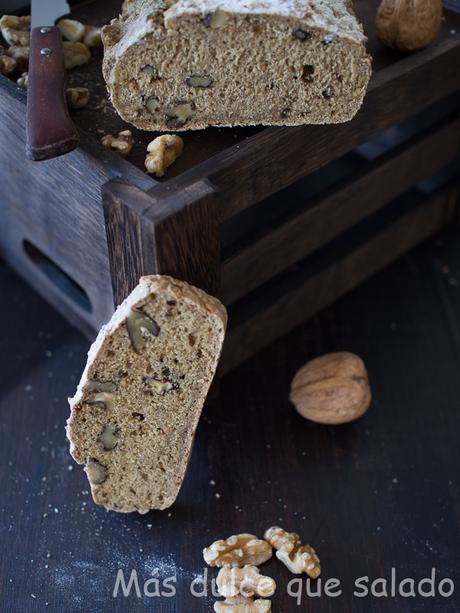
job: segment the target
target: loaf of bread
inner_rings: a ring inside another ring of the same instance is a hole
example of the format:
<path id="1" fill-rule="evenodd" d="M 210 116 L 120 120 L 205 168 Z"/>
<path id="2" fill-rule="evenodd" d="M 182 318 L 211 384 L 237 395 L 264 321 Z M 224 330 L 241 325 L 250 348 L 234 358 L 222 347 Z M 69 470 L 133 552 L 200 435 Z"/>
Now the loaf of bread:
<path id="1" fill-rule="evenodd" d="M 175 130 L 200 129 L 208 126 L 321 124 L 346 122 L 353 117 L 361 106 L 371 74 L 371 61 L 366 51 L 363 31 L 353 12 L 351 0 L 233 0 L 223 3 L 218 0 L 126 0 L 122 15 L 102 30 L 105 49 L 104 74 L 113 105 L 123 119 L 144 130 Z"/>
<path id="2" fill-rule="evenodd" d="M 176 499 L 185 474 L 199 417 L 217 366 L 225 335 L 226 311 L 219 301 L 194 287 L 166 276 L 149 276 L 141 279 L 139 285 L 118 308 L 109 323 L 102 328 L 88 355 L 88 361 L 75 395 L 70 401 L 71 414 L 66 427 L 73 458 L 85 468 L 95 502 L 115 511 L 145 513 L 151 509 L 168 508 Z"/>

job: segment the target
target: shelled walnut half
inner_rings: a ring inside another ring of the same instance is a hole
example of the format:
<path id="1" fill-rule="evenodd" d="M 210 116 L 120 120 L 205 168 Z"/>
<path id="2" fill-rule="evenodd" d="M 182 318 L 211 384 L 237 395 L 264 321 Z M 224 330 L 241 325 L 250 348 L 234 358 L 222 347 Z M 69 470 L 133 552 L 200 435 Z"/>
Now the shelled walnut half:
<path id="1" fill-rule="evenodd" d="M 75 110 L 85 108 L 89 102 L 90 94 L 89 89 L 85 87 L 72 87 L 66 89 L 66 95 L 67 103 L 70 108 Z"/>
<path id="2" fill-rule="evenodd" d="M 91 59 L 91 53 L 89 49 L 86 45 L 81 42 L 64 41 L 63 43 L 65 66 L 66 70 L 70 70 L 76 67 L 89 63 Z"/>
<path id="3" fill-rule="evenodd" d="M 99 485 L 105 482 L 107 478 L 107 468 L 99 462 L 93 458 L 89 458 L 84 469 L 87 474 L 89 481 L 91 485 Z"/>
<path id="4" fill-rule="evenodd" d="M 102 28 L 98 27 L 90 26 L 86 26 L 84 35 L 83 42 L 86 45 L 90 48 L 102 46 L 102 42 L 101 33 Z"/>
<path id="5" fill-rule="evenodd" d="M 17 70 L 21 72 L 26 72 L 28 68 L 29 58 L 29 47 L 25 46 L 13 45 L 4 53 L 14 59 L 15 59 L 17 66 Z"/>
<path id="6" fill-rule="evenodd" d="M 13 45 L 28 46 L 30 42 L 30 38 L 31 16 L 24 16 L 20 17 L 13 15 L 3 15 L 0 20 L 0 30 L 3 37 L 10 47 Z"/>
<path id="7" fill-rule="evenodd" d="M 208 547 L 203 550 L 203 556 L 205 561 L 209 566 L 216 567 L 243 567 L 247 565 L 257 566 L 269 560 L 272 556 L 272 548 L 267 541 L 261 540 L 253 535 L 245 533 L 231 536 L 225 540 L 217 540 Z"/>
<path id="8" fill-rule="evenodd" d="M 74 42 L 78 42 L 82 40 L 85 34 L 86 27 L 80 22 L 72 19 L 61 19 L 57 24 L 63 38 L 67 41 Z"/>
<path id="9" fill-rule="evenodd" d="M 262 599 L 253 600 L 252 598 L 237 597 L 235 598 L 228 598 L 223 601 L 217 601 L 214 605 L 214 611 L 217 613 L 271 613 L 271 601 Z"/>
<path id="10" fill-rule="evenodd" d="M 295 574 L 300 574 L 305 572 L 311 578 L 316 579 L 321 573 L 320 561 L 314 549 L 308 544 L 302 545 L 298 534 L 294 533 L 289 533 L 279 527 L 271 527 L 266 532 L 264 537 L 276 550 L 276 557 L 285 564 L 290 571 Z"/>
<path id="11" fill-rule="evenodd" d="M 27 89 L 28 87 L 28 74 L 29 73 L 25 72 L 16 80 L 18 86 L 24 89 Z"/>
<path id="12" fill-rule="evenodd" d="M 0 74 L 7 76 L 14 72 L 17 66 L 16 60 L 8 55 L 2 54 L 4 55 L 0 55 Z"/>
<path id="13" fill-rule="evenodd" d="M 148 146 L 148 154 L 145 160 L 145 166 L 148 173 L 161 177 L 166 173 L 166 171 L 183 152 L 184 144 L 182 138 L 176 135 L 165 134 L 154 139 Z"/>
<path id="14" fill-rule="evenodd" d="M 111 134 L 106 135 L 101 139 L 101 143 L 106 147 L 117 153 L 123 157 L 128 156 L 131 151 L 134 144 L 134 139 L 131 130 L 125 130 L 121 132 L 120 131 L 117 137 Z"/>
<path id="15" fill-rule="evenodd" d="M 248 598 L 258 596 L 265 598 L 272 596 L 276 590 L 276 582 L 270 577 L 261 575 L 259 569 L 252 565 L 247 565 L 242 568 L 232 567 L 224 567 L 219 571 L 216 582 L 219 594 L 227 598 L 231 598 L 241 596 Z"/>

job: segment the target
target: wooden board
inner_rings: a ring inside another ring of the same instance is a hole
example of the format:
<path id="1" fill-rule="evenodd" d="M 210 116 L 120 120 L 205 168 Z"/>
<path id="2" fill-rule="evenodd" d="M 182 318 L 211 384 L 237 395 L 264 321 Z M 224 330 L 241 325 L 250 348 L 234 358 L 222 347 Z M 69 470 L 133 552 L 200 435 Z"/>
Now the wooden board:
<path id="1" fill-rule="evenodd" d="M 275 558 L 261 569 L 279 584 L 273 603 L 272 613 L 457 613 L 460 609 L 460 545 L 459 518 L 460 414 L 458 410 L 460 358 L 460 259 L 458 231 L 448 231 L 410 254 L 223 380 L 220 404 L 207 407 L 199 426 L 189 472 L 177 504 L 168 512 L 137 515 L 115 515 L 92 505 L 83 471 L 71 461 L 64 433 L 68 396 L 73 394 L 86 358 L 88 342 L 8 269 L 0 265 L 0 312 L 4 326 L 1 337 L 0 452 L 0 547 L 0 588 L 2 613 L 212 613 L 213 598 L 193 599 L 189 583 L 204 570 L 201 549 L 215 539 L 246 530 L 260 535 L 272 523 L 297 531 L 317 548 L 323 567 L 323 581 L 334 576 L 342 581 L 343 593 L 339 598 L 304 598 L 300 608 L 287 593 L 287 584 L 293 577 Z M 307 360 L 329 350 L 353 350 L 363 357 L 369 370 L 374 399 L 371 409 L 362 421 L 338 428 L 316 426 L 299 418 L 287 400 L 291 376 Z M 437 580 L 453 578 L 456 588 L 452 598 L 353 598 L 353 581 L 362 576 L 390 578 L 394 567 L 399 579 L 427 577 L 435 567 Z M 127 576 L 136 568 L 142 586 L 157 567 L 160 580 L 178 572 L 176 597 L 112 597 L 118 568 Z"/>

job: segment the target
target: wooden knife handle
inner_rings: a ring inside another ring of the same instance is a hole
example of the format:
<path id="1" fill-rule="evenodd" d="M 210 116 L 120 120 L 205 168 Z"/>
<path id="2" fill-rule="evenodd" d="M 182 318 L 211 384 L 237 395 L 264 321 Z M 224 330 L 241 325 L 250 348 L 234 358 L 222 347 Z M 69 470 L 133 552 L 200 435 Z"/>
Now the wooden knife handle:
<path id="1" fill-rule="evenodd" d="M 37 161 L 50 159 L 64 154 L 76 148 L 79 143 L 79 134 L 69 115 L 65 94 L 65 80 L 66 76 L 63 47 L 61 39 L 61 33 L 57 27 L 39 28 L 32 29 L 30 49 L 28 91 L 27 106 L 27 137 L 26 154 L 29 159 Z"/>

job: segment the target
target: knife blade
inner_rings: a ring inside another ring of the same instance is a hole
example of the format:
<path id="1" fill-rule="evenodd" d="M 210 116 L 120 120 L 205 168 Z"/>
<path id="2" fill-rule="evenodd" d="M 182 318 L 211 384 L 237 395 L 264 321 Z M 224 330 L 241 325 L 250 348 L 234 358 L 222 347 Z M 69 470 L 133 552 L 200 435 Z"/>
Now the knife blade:
<path id="1" fill-rule="evenodd" d="M 69 3 L 65 0 L 32 0 L 32 26 L 30 48 L 28 93 L 27 102 L 27 136 L 26 153 L 30 160 L 39 161 L 54 158 L 74 150 L 79 145 L 79 133 L 69 115 L 65 95 L 65 68 L 63 48 L 60 30 L 54 25 L 56 20 L 69 12 Z"/>
<path id="2" fill-rule="evenodd" d="M 54 26 L 56 20 L 71 11 L 67 0 L 47 0 L 47 2 L 32 0 L 31 9 L 31 14 L 32 28 L 43 26 Z"/>

